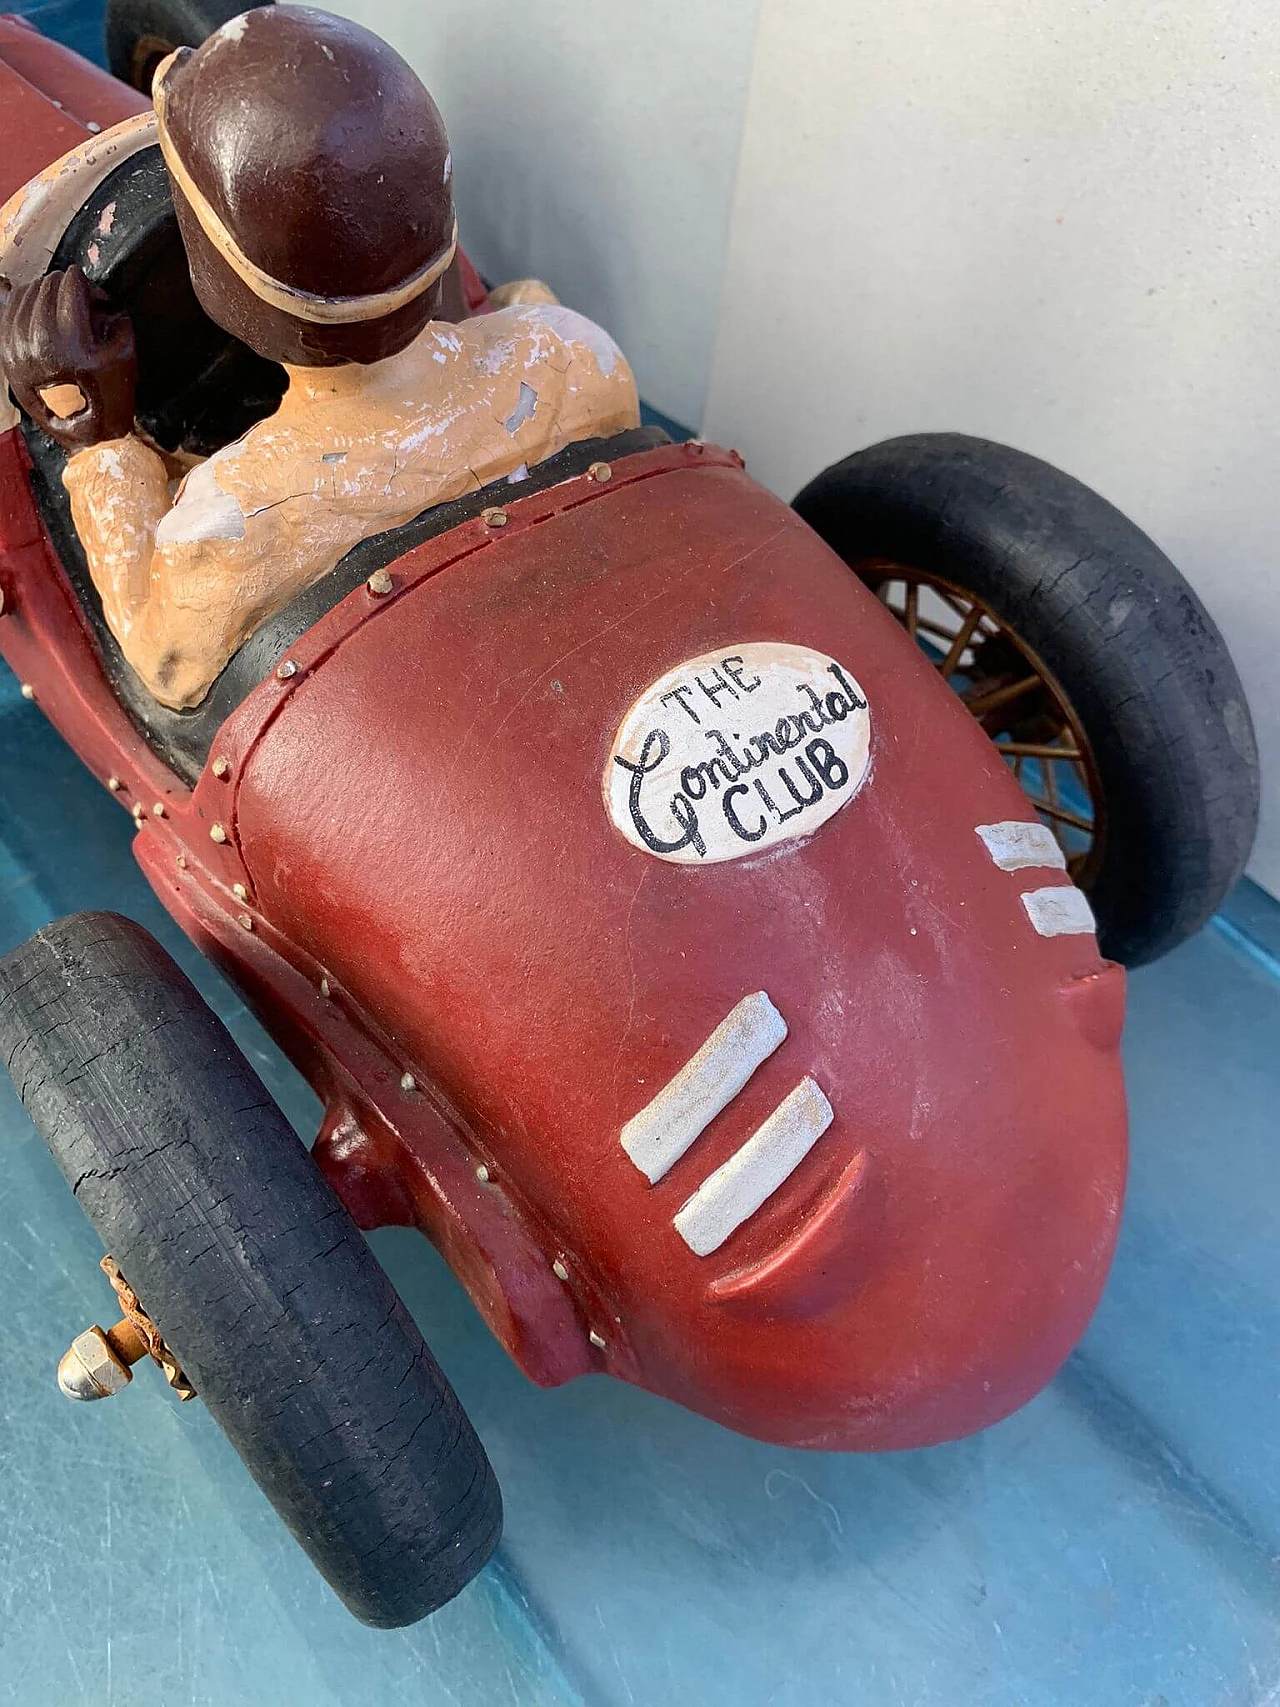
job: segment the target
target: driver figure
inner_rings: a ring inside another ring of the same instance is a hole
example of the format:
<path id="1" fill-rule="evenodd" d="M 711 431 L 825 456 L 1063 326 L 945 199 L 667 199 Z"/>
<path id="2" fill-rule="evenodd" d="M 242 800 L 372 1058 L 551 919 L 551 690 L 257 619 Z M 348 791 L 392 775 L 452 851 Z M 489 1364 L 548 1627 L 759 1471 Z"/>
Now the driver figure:
<path id="1" fill-rule="evenodd" d="M 0 318 L 0 363 L 21 406 L 71 453 L 62 476 L 106 619 L 131 665 L 157 700 L 174 709 L 197 706 L 231 655 L 258 625 L 326 573 L 360 540 L 503 476 L 516 476 L 576 440 L 619 432 L 639 424 L 635 380 L 616 346 L 596 325 L 534 290 L 514 294 L 527 300 L 455 325 L 435 318 L 457 240 L 448 139 L 435 103 L 409 66 L 377 37 L 350 22 L 296 5 L 256 9 L 232 20 L 194 52 L 183 48 L 162 64 L 153 87 L 158 130 L 195 291 L 213 321 L 286 370 L 289 384 L 277 412 L 171 484 L 175 466 L 134 430 L 135 352 L 128 318 L 108 312 L 78 269 L 14 290 Z"/>

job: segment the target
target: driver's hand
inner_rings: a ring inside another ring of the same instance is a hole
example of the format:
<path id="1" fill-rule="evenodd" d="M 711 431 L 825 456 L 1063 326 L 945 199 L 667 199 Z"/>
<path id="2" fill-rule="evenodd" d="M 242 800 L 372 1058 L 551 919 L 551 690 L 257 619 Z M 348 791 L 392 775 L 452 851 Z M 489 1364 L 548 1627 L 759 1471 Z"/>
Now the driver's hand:
<path id="1" fill-rule="evenodd" d="M 128 434 L 133 427 L 137 374 L 134 334 L 128 314 L 109 310 L 101 292 L 91 285 L 78 267 L 52 273 L 12 291 L 0 306 L 0 366 L 18 403 L 37 425 L 70 452 Z"/>

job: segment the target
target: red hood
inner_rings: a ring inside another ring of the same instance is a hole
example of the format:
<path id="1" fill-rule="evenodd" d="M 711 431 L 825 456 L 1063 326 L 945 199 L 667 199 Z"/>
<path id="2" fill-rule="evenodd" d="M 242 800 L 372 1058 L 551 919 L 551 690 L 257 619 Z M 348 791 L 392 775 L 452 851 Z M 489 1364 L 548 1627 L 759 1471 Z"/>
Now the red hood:
<path id="1" fill-rule="evenodd" d="M 964 1433 L 1006 1414 L 1049 1378 L 1087 1323 L 1109 1265 L 1124 1183 L 1125 1120 L 1118 1050 L 1123 974 L 1101 961 L 1092 934 L 1041 935 L 1023 894 L 1070 886 L 1052 867 L 1003 869 L 976 828 L 1032 819 L 1030 807 L 981 732 L 882 607 L 788 508 L 714 457 L 522 525 L 519 504 L 491 543 L 389 601 L 299 683 L 257 744 L 237 793 L 237 835 L 264 913 L 330 971 L 454 1111 L 474 1153 L 521 1205 L 586 1309 L 609 1368 L 749 1433 L 798 1445 L 906 1447 Z M 673 864 L 627 839 L 610 818 L 602 788 L 618 729 L 644 691 L 684 661 L 774 642 L 834 659 L 870 706 L 870 770 L 860 788 L 813 833 L 720 863 Z M 730 1017 L 774 1027 L 779 1014 L 787 1034 L 654 1184 L 623 1147 L 623 1132 Z M 696 1255 L 675 1221 L 684 1204 L 809 1079 L 834 1116 L 771 1197 L 709 1254 Z"/>

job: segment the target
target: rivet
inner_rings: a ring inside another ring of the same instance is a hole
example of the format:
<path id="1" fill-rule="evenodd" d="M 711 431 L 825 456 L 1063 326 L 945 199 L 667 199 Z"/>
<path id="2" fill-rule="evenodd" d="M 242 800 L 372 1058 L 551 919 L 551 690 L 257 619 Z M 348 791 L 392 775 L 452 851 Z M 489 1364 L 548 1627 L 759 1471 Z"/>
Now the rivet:
<path id="1" fill-rule="evenodd" d="M 141 803 L 135 803 L 132 809 L 132 815 L 137 825 L 141 826 L 145 821 L 146 816 L 145 809 Z"/>
<path id="2" fill-rule="evenodd" d="M 589 1333 L 589 1339 L 591 1344 L 599 1349 L 607 1349 L 607 1342 L 596 1330 L 592 1329 Z"/>
<path id="3" fill-rule="evenodd" d="M 601 484 L 608 482 L 612 476 L 611 466 L 605 462 L 595 462 L 588 468 L 588 477 Z"/>
<path id="4" fill-rule="evenodd" d="M 182 854 L 178 854 L 176 862 L 178 868 L 183 870 L 187 869 L 188 863 L 186 856 Z"/>
<path id="5" fill-rule="evenodd" d="M 482 510 L 481 519 L 484 524 L 491 528 L 501 528 L 507 524 L 508 518 L 506 511 L 500 508 L 493 507 Z"/>
<path id="6" fill-rule="evenodd" d="M 157 818 L 164 818 L 166 815 L 166 810 L 163 802 L 156 802 L 152 808 L 153 815 Z"/>
<path id="7" fill-rule="evenodd" d="M 88 120 L 85 123 L 85 127 L 91 134 L 98 134 L 101 130 L 101 125 L 98 121 Z"/>
<path id="8" fill-rule="evenodd" d="M 29 701 L 34 700 L 35 696 L 35 691 L 33 685 L 25 682 L 21 684 L 21 694 L 23 698 Z"/>
<path id="9" fill-rule="evenodd" d="M 331 996 L 331 988 L 327 977 L 321 977 L 319 988 L 323 999 L 329 1000 Z"/>
<path id="10" fill-rule="evenodd" d="M 107 779 L 107 786 L 109 790 L 114 793 L 120 792 L 124 786 L 122 781 L 118 776 L 112 775 Z"/>
<path id="11" fill-rule="evenodd" d="M 297 674 L 299 667 L 296 661 L 290 659 L 286 659 L 278 665 L 275 673 L 278 679 L 287 680 Z"/>
<path id="12" fill-rule="evenodd" d="M 220 780 L 226 778 L 230 771 L 230 761 L 226 756 L 218 755 L 212 762 L 211 768 L 213 776 Z"/>
<path id="13" fill-rule="evenodd" d="M 228 839 L 226 830 L 221 823 L 216 823 L 211 826 L 209 834 L 211 839 L 218 844 L 226 843 Z"/>
<path id="14" fill-rule="evenodd" d="M 254 928 L 254 922 L 251 916 L 245 912 L 241 912 L 238 916 L 238 922 L 241 927 L 247 931 L 252 931 Z"/>
<path id="15" fill-rule="evenodd" d="M 413 1093 L 417 1088 L 415 1079 L 412 1073 L 406 1072 L 401 1076 L 400 1083 L 400 1088 L 406 1093 Z"/>
<path id="16" fill-rule="evenodd" d="M 240 900 L 247 900 L 247 887 L 242 883 L 238 882 L 233 885 L 233 895 Z"/>
<path id="17" fill-rule="evenodd" d="M 490 1171 L 486 1165 L 480 1163 L 475 1170 L 475 1176 L 478 1182 L 482 1184 L 488 1183 L 490 1179 Z"/>
<path id="18" fill-rule="evenodd" d="M 367 589 L 372 596 L 384 596 L 391 593 L 393 589 L 393 581 L 391 575 L 384 567 L 375 571 L 368 579 L 366 583 Z"/>
<path id="19" fill-rule="evenodd" d="M 563 1261 L 558 1258 L 552 1264 L 553 1272 L 557 1278 L 563 1282 L 567 1282 L 569 1278 L 569 1273 L 567 1268 Z"/>

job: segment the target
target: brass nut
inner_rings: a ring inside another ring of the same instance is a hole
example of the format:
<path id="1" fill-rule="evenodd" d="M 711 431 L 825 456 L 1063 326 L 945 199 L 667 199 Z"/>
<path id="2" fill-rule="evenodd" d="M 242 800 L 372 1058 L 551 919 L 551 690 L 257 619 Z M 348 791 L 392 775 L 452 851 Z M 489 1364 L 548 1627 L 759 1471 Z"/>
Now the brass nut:
<path id="1" fill-rule="evenodd" d="M 607 483 L 612 477 L 612 468 L 607 462 L 595 462 L 588 468 L 588 477 L 600 484 Z"/>
<path id="2" fill-rule="evenodd" d="M 211 769 L 214 777 L 220 780 L 227 778 L 231 768 L 230 760 L 226 756 L 220 755 L 213 759 Z"/>
<path id="3" fill-rule="evenodd" d="M 209 834 L 211 839 L 218 844 L 224 844 L 228 841 L 227 833 L 224 827 L 221 823 L 216 823 L 211 826 Z"/>
<path id="4" fill-rule="evenodd" d="M 112 775 L 107 780 L 107 786 L 110 792 L 115 793 L 119 792 L 123 789 L 124 785 L 122 781 L 118 776 Z"/>
<path id="5" fill-rule="evenodd" d="M 254 927 L 254 922 L 252 916 L 244 911 L 237 915 L 239 925 L 246 931 L 253 931 Z"/>
<path id="6" fill-rule="evenodd" d="M 247 888 L 244 883 L 238 882 L 233 884 L 232 889 L 233 895 L 238 899 L 242 901 L 247 900 Z"/>
<path id="7" fill-rule="evenodd" d="M 132 1378 L 131 1370 L 110 1346 L 105 1331 L 96 1325 L 76 1336 L 59 1363 L 57 1375 L 59 1388 L 65 1396 L 78 1400 L 95 1400 L 111 1396 L 128 1385 Z"/>
<path id="8" fill-rule="evenodd" d="M 152 810 L 153 815 L 157 818 L 164 818 L 166 815 L 166 808 L 162 802 L 158 802 L 153 805 Z"/>
<path id="9" fill-rule="evenodd" d="M 488 528 L 500 528 L 506 526 L 508 519 L 507 513 L 503 508 L 491 507 L 482 511 L 481 520 Z"/>
<path id="10" fill-rule="evenodd" d="M 23 698 L 29 701 L 35 700 L 35 690 L 32 684 L 24 682 L 21 685 L 20 691 Z"/>
<path id="11" fill-rule="evenodd" d="M 297 674 L 299 669 L 297 662 L 291 659 L 286 659 L 278 665 L 275 674 L 279 680 L 288 680 Z"/>
<path id="12" fill-rule="evenodd" d="M 385 596 L 391 593 L 393 589 L 393 581 L 391 575 L 385 568 L 377 569 L 368 579 L 366 585 L 370 594 L 378 597 Z"/>

